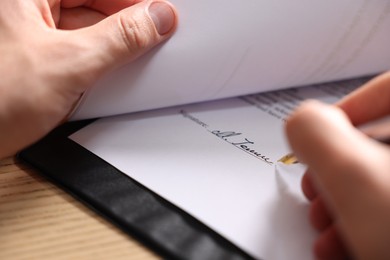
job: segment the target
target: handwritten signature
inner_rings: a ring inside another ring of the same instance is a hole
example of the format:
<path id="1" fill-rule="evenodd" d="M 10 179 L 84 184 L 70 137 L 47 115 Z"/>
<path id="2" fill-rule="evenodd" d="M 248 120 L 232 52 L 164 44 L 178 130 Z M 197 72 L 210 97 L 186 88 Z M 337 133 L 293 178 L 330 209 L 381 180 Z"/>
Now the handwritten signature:
<path id="1" fill-rule="evenodd" d="M 253 146 L 255 143 L 246 138 L 239 142 L 234 142 L 230 140 L 230 138 L 239 136 L 243 135 L 240 133 L 232 131 L 227 131 L 213 130 L 215 131 L 211 131 L 211 133 L 223 140 L 233 145 L 243 151 L 255 157 L 260 159 L 269 164 L 272 165 L 273 163 L 270 158 L 264 155 L 258 151 L 253 148 Z"/>
<path id="2" fill-rule="evenodd" d="M 184 117 L 203 127 L 204 128 L 209 132 L 213 134 L 219 138 L 241 150 L 265 162 L 270 165 L 274 164 L 269 157 L 266 156 L 254 149 L 253 147 L 255 143 L 246 138 L 239 142 L 235 141 L 236 142 L 232 141 L 232 138 L 236 139 L 238 139 L 233 137 L 241 136 L 243 134 L 238 132 L 230 131 L 225 131 L 215 130 L 213 131 L 209 130 L 209 125 L 205 123 L 199 119 L 190 114 L 186 111 L 184 110 L 180 110 L 180 114 Z"/>

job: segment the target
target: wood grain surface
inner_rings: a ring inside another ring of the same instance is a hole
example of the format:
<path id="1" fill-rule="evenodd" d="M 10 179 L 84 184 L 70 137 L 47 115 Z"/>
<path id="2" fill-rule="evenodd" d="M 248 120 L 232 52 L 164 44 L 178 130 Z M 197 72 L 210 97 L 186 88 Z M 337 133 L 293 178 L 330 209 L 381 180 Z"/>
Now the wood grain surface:
<path id="1" fill-rule="evenodd" d="M 157 256 L 134 240 L 81 204 L 66 193 L 38 175 L 35 171 L 14 158 L 8 158 L 0 161 L 0 259 L 157 259 Z"/>

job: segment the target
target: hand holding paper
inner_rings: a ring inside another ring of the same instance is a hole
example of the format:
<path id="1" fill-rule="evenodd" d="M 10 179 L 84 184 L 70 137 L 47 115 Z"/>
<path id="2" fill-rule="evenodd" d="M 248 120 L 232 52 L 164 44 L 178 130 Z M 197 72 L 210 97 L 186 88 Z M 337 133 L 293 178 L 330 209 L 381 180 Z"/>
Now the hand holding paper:
<path id="1" fill-rule="evenodd" d="M 176 14 L 172 6 L 163 1 L 108 1 L 103 0 L 91 1 L 56 1 L 40 0 L 36 1 L 14 0 L 14 1 L 0 1 L 0 16 L 5 18 L 0 20 L 0 33 L 2 37 L 0 44 L 0 55 L 2 59 L 0 66 L 1 81 L 0 86 L 0 158 L 12 154 L 42 137 L 57 125 L 66 120 L 82 94 L 89 87 L 103 74 L 129 61 L 133 60 L 170 36 L 176 24 Z"/>

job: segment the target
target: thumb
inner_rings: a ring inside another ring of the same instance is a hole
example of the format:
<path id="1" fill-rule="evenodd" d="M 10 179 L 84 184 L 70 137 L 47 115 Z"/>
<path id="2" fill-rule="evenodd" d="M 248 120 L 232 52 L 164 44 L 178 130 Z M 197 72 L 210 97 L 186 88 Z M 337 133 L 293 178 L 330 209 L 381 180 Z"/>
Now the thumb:
<path id="1" fill-rule="evenodd" d="M 389 206 L 390 194 L 389 155 L 389 148 L 370 139 L 353 127 L 344 113 L 339 108 L 312 101 L 304 103 L 291 117 L 286 123 L 286 131 L 291 147 L 299 159 L 308 165 L 314 184 L 330 209 L 338 227 L 342 232 L 347 243 L 353 249 L 361 256 L 371 252 L 386 252 L 386 248 L 378 248 L 384 243 L 367 243 L 368 240 L 377 241 L 376 237 L 385 230 L 389 231 L 390 208 Z"/>
<path id="2" fill-rule="evenodd" d="M 72 48 L 80 50 L 75 60 L 76 66 L 83 65 L 83 69 L 92 72 L 95 76 L 131 61 L 142 55 L 156 45 L 168 38 L 173 33 L 177 23 L 177 14 L 175 9 L 170 3 L 163 0 L 149 0 L 142 1 L 108 17 L 100 22 L 92 26 L 70 32 L 72 36 L 69 40 L 80 48 Z"/>

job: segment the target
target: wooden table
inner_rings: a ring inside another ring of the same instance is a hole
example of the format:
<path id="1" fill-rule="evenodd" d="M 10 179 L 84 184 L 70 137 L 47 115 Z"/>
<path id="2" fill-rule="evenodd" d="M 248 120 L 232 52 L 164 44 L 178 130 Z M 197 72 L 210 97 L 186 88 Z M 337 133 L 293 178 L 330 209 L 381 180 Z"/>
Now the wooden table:
<path id="1" fill-rule="evenodd" d="M 157 259 L 154 254 L 134 240 L 81 204 L 66 193 L 38 175 L 35 171 L 14 158 L 8 158 L 0 161 L 0 259 Z"/>

